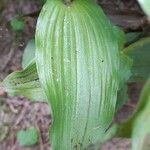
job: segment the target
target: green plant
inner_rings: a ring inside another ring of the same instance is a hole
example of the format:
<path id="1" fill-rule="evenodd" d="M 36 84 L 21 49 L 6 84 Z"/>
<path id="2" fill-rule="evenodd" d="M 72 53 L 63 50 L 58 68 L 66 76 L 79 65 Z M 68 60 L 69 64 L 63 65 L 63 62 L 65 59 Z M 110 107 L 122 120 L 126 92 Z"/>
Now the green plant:
<path id="1" fill-rule="evenodd" d="M 106 140 L 110 138 L 117 133 L 120 136 L 125 136 L 122 129 L 127 129 L 129 132 L 128 137 L 131 136 L 132 127 L 130 121 L 128 121 L 120 125 L 113 124 L 113 118 L 116 111 L 119 108 L 125 103 L 127 95 L 127 87 L 126 82 L 146 81 L 149 76 L 150 70 L 148 64 L 150 51 L 145 47 L 141 54 L 141 49 L 143 49 L 143 45 L 149 45 L 149 37 L 132 45 L 124 49 L 125 38 L 123 32 L 118 28 L 112 25 L 107 18 L 100 7 L 92 0 L 68 0 L 64 1 L 58 0 L 48 0 L 44 6 L 38 20 L 36 34 L 35 38 L 36 44 L 35 58 L 31 61 L 31 58 L 26 64 L 23 71 L 13 73 L 4 80 L 3 85 L 8 93 L 12 95 L 18 95 L 20 94 L 34 100 L 41 99 L 47 101 L 52 112 L 53 123 L 50 132 L 50 138 L 53 150 L 83 150 L 89 146 L 93 146 L 95 150 Z M 138 58 L 139 54 L 143 56 Z"/>
<path id="2" fill-rule="evenodd" d="M 22 60 L 22 68 L 25 69 L 31 62 L 35 56 L 35 48 L 36 50 L 35 45 L 35 40 L 33 39 L 31 39 L 28 43 L 24 50 L 24 52 Z"/>
<path id="3" fill-rule="evenodd" d="M 121 56 L 125 61 L 129 61 L 120 50 L 122 46 L 122 32 L 115 27 L 112 26 L 100 8 L 94 2 L 89 0 L 83 1 L 79 0 L 71 2 L 67 0 L 64 4 L 62 1 L 52 1 L 47 1 L 38 19 L 36 35 L 36 61 L 39 78 L 52 110 L 53 124 L 50 131 L 50 137 L 53 149 L 61 149 L 62 147 L 66 150 L 75 149 L 82 149 L 86 148 L 90 145 L 97 144 L 98 145 L 106 139 L 105 136 L 111 130 L 110 126 L 111 126 L 115 110 L 115 106 L 117 99 L 117 92 L 121 87 L 126 78 L 128 78 L 129 73 L 117 72 L 122 66 L 127 67 L 125 63 L 121 64 Z M 101 21 L 100 21 L 96 18 L 101 18 Z"/>
<path id="4" fill-rule="evenodd" d="M 148 0 L 138 0 L 142 8 L 146 14 L 150 17 L 150 1 Z"/>
<path id="5" fill-rule="evenodd" d="M 32 146 L 36 144 L 37 144 L 39 136 L 38 134 L 39 134 L 36 128 L 32 127 L 31 127 L 26 130 L 21 130 L 17 132 L 17 140 L 21 146 L 28 146 L 26 147 Z"/>
<path id="6" fill-rule="evenodd" d="M 149 79 L 144 87 L 143 91 L 142 92 L 139 104 L 135 113 L 131 119 L 133 121 L 132 132 L 132 136 L 131 136 L 133 140 L 132 141 L 132 149 L 135 150 L 149 150 L 150 148 L 150 120 L 149 116 L 150 112 L 150 79 Z"/>
<path id="7" fill-rule="evenodd" d="M 24 24 L 23 20 L 19 18 L 20 19 L 17 18 L 15 18 L 11 20 L 10 23 L 11 26 L 13 30 L 18 31 L 23 30 L 24 26 Z"/>
<path id="8" fill-rule="evenodd" d="M 150 143 L 150 136 L 149 138 L 150 132 L 150 120 L 149 116 L 150 108 L 150 78 L 149 78 L 145 85 L 141 94 L 140 99 L 138 103 L 137 107 L 135 111 L 131 117 L 129 119 L 118 126 L 117 136 L 121 137 L 132 138 L 132 150 L 149 150 L 150 148 L 149 141 Z"/>

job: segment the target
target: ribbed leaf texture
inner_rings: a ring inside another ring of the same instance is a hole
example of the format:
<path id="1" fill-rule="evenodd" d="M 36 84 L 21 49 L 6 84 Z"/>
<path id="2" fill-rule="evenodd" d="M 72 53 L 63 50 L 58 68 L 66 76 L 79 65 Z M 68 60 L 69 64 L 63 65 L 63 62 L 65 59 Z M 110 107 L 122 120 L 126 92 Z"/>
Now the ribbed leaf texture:
<path id="1" fill-rule="evenodd" d="M 20 96 L 18 95 L 24 96 L 34 101 L 46 101 L 46 97 L 43 91 L 39 82 L 39 78 L 37 72 L 35 61 L 33 60 L 25 69 L 21 71 L 17 71 L 12 73 L 7 77 L 6 78 L 3 82 L 3 86 L 5 90 L 9 95 L 14 96 Z"/>
<path id="2" fill-rule="evenodd" d="M 50 138 L 53 150 L 81 150 L 92 144 L 99 143 L 103 141 L 112 123 L 116 107 L 117 93 L 124 77 L 121 77 L 122 74 L 120 69 L 121 63 L 120 51 L 119 50 L 120 46 L 115 31 L 117 30 L 110 23 L 99 6 L 96 5 L 93 1 L 87 0 L 75 0 L 69 5 L 65 4 L 60 0 L 48 0 L 44 6 L 38 20 L 36 34 L 36 60 L 39 77 L 42 86 L 45 92 L 52 110 L 53 123 L 50 132 Z"/>

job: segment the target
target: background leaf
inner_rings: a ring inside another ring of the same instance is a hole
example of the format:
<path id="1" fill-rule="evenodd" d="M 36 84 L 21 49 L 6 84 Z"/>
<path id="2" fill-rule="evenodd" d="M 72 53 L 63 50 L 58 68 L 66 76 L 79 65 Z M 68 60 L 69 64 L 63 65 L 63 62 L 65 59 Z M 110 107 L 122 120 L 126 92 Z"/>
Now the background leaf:
<path id="1" fill-rule="evenodd" d="M 133 65 L 131 71 L 132 75 L 128 82 L 137 82 L 146 81 L 150 75 L 150 38 L 148 37 L 149 38 L 144 38 L 130 45 L 126 48 L 124 49 L 124 53 L 130 57 L 132 60 L 133 58 Z"/>
<path id="2" fill-rule="evenodd" d="M 40 85 L 38 76 L 36 66 L 35 61 L 34 61 L 29 65 L 22 71 L 20 71 L 14 72 L 7 77 L 3 82 L 3 84 L 4 88 L 9 95 L 14 96 L 21 96 L 21 95 L 26 97 L 32 100 L 37 101 L 45 101 L 46 99 L 45 95 Z"/>
<path id="3" fill-rule="evenodd" d="M 33 39 L 31 40 L 30 40 L 24 50 L 22 61 L 22 67 L 24 70 L 26 66 L 27 67 L 33 60 L 35 56 L 35 40 Z"/>
<path id="4" fill-rule="evenodd" d="M 150 78 L 147 83 L 146 83 L 144 87 L 139 101 L 136 109 L 132 116 L 126 121 L 124 122 L 120 125 L 119 126 L 117 135 L 120 137 L 124 137 L 129 138 L 133 137 L 133 145 L 136 145 L 132 147 L 138 147 L 137 144 L 139 144 L 143 144 L 141 143 L 140 143 L 140 139 L 142 143 L 142 141 L 150 133 L 150 116 L 149 118 L 150 110 Z M 138 150 L 138 149 L 132 148 L 135 150 Z M 144 150 L 142 149 L 140 149 L 139 150 Z M 139 148 L 140 148 L 140 145 L 139 146 Z"/>
<path id="5" fill-rule="evenodd" d="M 18 18 L 15 18 L 11 20 L 10 23 L 11 26 L 13 30 L 18 31 L 23 30 L 24 26 L 24 21 L 22 19 Z"/>
<path id="6" fill-rule="evenodd" d="M 126 44 L 126 45 L 130 46 L 128 45 L 132 44 L 138 40 L 139 40 L 139 39 L 142 34 L 141 32 L 130 32 L 125 34 Z"/>
<path id="7" fill-rule="evenodd" d="M 17 132 L 17 140 L 21 146 L 28 146 L 26 147 L 31 146 L 32 146 L 36 144 L 37 144 L 39 136 L 39 134 L 36 128 L 32 127 L 31 127 L 26 130 L 21 130 Z"/>
<path id="8" fill-rule="evenodd" d="M 116 111 L 122 107 L 126 102 L 128 99 L 128 95 L 127 90 L 128 92 L 127 83 L 127 82 L 131 75 L 132 75 L 131 70 L 133 64 L 133 60 L 128 57 L 121 51 L 120 58 L 121 58 L 120 69 L 120 88 L 118 92 L 117 98 Z"/>
<path id="9" fill-rule="evenodd" d="M 132 135 L 132 150 L 149 150 L 150 148 L 150 115 L 149 117 L 150 113 L 150 78 L 149 80 L 146 84 L 144 88 L 141 96 L 139 105 L 135 114 L 134 115 L 134 119 Z"/>
<path id="10" fill-rule="evenodd" d="M 138 0 L 142 8 L 146 14 L 150 17 L 150 1 L 148 0 Z"/>

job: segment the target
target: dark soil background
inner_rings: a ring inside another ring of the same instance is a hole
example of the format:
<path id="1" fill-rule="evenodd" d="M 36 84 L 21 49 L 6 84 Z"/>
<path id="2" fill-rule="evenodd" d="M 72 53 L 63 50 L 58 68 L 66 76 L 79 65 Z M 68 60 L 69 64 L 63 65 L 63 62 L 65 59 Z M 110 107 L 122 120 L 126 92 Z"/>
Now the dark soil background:
<path id="1" fill-rule="evenodd" d="M 51 122 L 51 118 L 48 107 L 46 103 L 34 103 L 29 101 L 22 97 L 10 97 L 0 88 L 0 150 L 47 150 L 51 148 L 48 141 L 48 128 Z M 10 73 L 17 70 L 21 70 L 21 64 L 22 56 L 24 48 L 29 40 L 34 37 L 36 23 L 39 12 L 42 6 L 42 0 L 0 0 L 0 82 Z M 142 32 L 145 37 L 149 32 L 149 22 L 140 8 L 136 0 L 99 0 L 98 2 L 102 7 L 110 19 L 114 24 L 119 26 L 126 32 Z M 143 84 L 136 84 L 134 83 L 129 85 L 129 91 L 130 99 L 116 115 L 116 120 L 119 121 L 123 120 L 129 116 L 133 111 L 136 105 Z M 39 130 L 40 136 L 38 144 L 33 147 L 28 148 L 19 146 L 18 142 L 16 140 L 16 132 L 21 129 L 25 129 L 31 126 L 34 126 Z M 129 150 L 131 146 L 131 143 L 129 139 L 114 138 L 105 144 L 102 149 L 105 150 Z M 24 29 L 20 32 L 16 32 L 12 30 L 9 24 L 10 20 L 18 16 L 22 16 L 25 23 Z"/>

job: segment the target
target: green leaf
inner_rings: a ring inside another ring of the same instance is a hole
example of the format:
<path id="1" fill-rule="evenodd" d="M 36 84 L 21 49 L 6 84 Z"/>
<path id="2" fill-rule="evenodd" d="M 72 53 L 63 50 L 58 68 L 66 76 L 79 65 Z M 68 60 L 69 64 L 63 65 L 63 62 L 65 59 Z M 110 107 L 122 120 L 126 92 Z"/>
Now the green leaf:
<path id="1" fill-rule="evenodd" d="M 149 150 L 150 148 L 150 116 L 149 118 L 150 110 L 150 78 L 149 80 L 146 84 L 141 95 L 140 102 L 136 112 L 134 115 L 134 119 L 132 135 L 132 150 Z"/>
<path id="2" fill-rule="evenodd" d="M 93 2 L 89 0 L 76 0 L 69 6 L 60 1 L 50 0 L 45 4 L 38 20 L 36 34 L 36 58 L 37 68 L 41 84 L 48 98 L 50 106 L 52 110 L 53 123 L 50 132 L 50 137 L 52 145 L 52 149 L 58 150 L 63 148 L 63 150 L 80 149 L 86 148 L 89 144 L 96 144 L 103 141 L 112 122 L 116 107 L 117 93 L 121 84 L 126 77 L 125 76 L 121 77 L 121 73 L 120 66 L 121 62 L 120 53 L 120 43 L 114 32 L 114 28 L 110 23 L 104 14 L 101 8 Z"/>
<path id="3" fill-rule="evenodd" d="M 150 38 L 148 37 L 149 38 L 144 38 L 132 44 L 126 48 L 124 49 L 124 53 L 130 57 L 132 60 L 133 58 L 133 65 L 131 70 L 132 74 L 132 75 L 128 82 L 135 82 L 146 81 L 150 75 L 150 60 L 149 55 L 150 57 L 150 51 L 149 46 L 150 48 Z"/>
<path id="4" fill-rule="evenodd" d="M 21 130 L 17 132 L 17 140 L 21 146 L 25 146 L 29 147 L 34 145 L 37 144 L 39 138 L 39 134 L 36 128 L 32 127 L 31 127 L 26 130 Z"/>
<path id="5" fill-rule="evenodd" d="M 132 67 L 133 63 L 132 59 L 128 57 L 127 56 L 123 51 L 125 42 L 126 41 L 126 37 L 123 31 L 119 28 L 114 26 L 114 33 L 117 39 L 120 52 L 120 70 L 119 68 L 120 72 L 120 83 L 119 90 L 117 94 L 117 100 L 116 107 L 116 111 L 122 107 L 126 102 L 128 100 L 127 85 L 127 81 L 130 77 L 131 76 L 131 72 L 130 68 Z"/>
<path id="6" fill-rule="evenodd" d="M 143 138 L 146 137 L 150 132 L 150 120 L 149 116 L 150 110 L 150 78 L 144 87 L 141 95 L 136 109 L 131 117 L 126 121 L 122 123 L 118 126 L 117 136 L 122 137 L 130 138 L 133 137 L 133 145 L 137 147 L 136 144 L 142 144 L 142 143 L 139 142 L 145 139 Z M 133 150 L 142 150 L 144 149 L 139 149 L 133 148 L 135 149 Z M 140 145 L 139 146 L 139 148 L 140 148 Z"/>
<path id="7" fill-rule="evenodd" d="M 118 93 L 117 108 L 117 110 L 123 106 L 128 99 L 127 88 L 127 83 L 137 82 L 146 81 L 148 78 L 150 74 L 150 58 L 149 60 L 150 52 L 149 48 L 150 46 L 150 38 L 144 38 L 130 45 L 122 51 L 126 55 L 121 55 L 121 61 L 120 70 L 122 70 L 121 73 L 121 77 L 125 78 L 121 81 L 125 81 L 126 82 L 122 82 L 121 88 Z M 127 54 L 130 58 L 130 59 L 126 56 Z M 137 35 L 136 33 L 135 36 Z M 131 67 L 131 72 L 130 70 Z M 129 78 L 130 76 L 130 80 Z M 130 35 L 129 36 L 130 38 Z"/>
<path id="8" fill-rule="evenodd" d="M 33 60 L 35 56 L 35 48 L 36 50 L 35 45 L 35 40 L 33 39 L 31 40 L 30 40 L 25 48 L 22 60 L 22 68 L 25 69 Z"/>
<path id="9" fill-rule="evenodd" d="M 132 59 L 126 56 L 126 54 L 124 54 L 122 50 L 123 50 L 125 42 L 125 36 L 124 32 L 120 29 L 115 27 L 115 33 L 118 40 L 118 43 L 120 51 L 120 59 L 121 57 L 120 64 L 120 84 L 119 88 L 120 86 L 117 96 L 117 98 L 116 111 L 122 107 L 128 99 L 127 86 L 127 81 L 131 75 L 131 71 L 130 68 L 132 67 L 133 63 Z"/>
<path id="10" fill-rule="evenodd" d="M 19 19 L 15 18 L 10 21 L 10 26 L 11 24 L 12 29 L 16 31 L 23 30 L 24 26 L 24 23 L 22 19 Z"/>
<path id="11" fill-rule="evenodd" d="M 125 35 L 122 29 L 118 27 L 114 26 L 113 25 L 113 30 L 115 31 L 113 31 L 116 37 L 118 44 L 120 52 L 121 51 L 123 50 L 125 42 Z M 122 55 L 123 55 L 123 54 L 122 53 Z"/>
<path id="12" fill-rule="evenodd" d="M 126 33 L 125 36 L 126 41 L 126 45 L 128 45 L 132 44 L 138 40 L 141 34 L 141 32 L 128 32 L 130 33 Z"/>
<path id="13" fill-rule="evenodd" d="M 148 0 L 138 0 L 142 8 L 146 14 L 150 17 L 150 1 Z"/>
<path id="14" fill-rule="evenodd" d="M 46 3 L 47 0 L 41 0 L 43 5 L 45 3 Z"/>
<path id="15" fill-rule="evenodd" d="M 17 96 L 21 95 L 26 97 L 32 100 L 37 101 L 45 101 L 46 99 L 46 97 L 42 89 L 41 90 L 41 85 L 40 85 L 38 76 L 35 62 L 34 60 L 31 64 L 22 71 L 20 71 L 14 72 L 7 77 L 3 82 L 3 85 L 5 90 L 9 95 L 13 96 Z"/>
<path id="16" fill-rule="evenodd" d="M 133 61 L 122 52 L 121 51 L 120 58 L 121 58 L 120 69 L 121 70 L 120 73 L 120 89 L 119 89 L 117 98 L 116 111 L 122 107 L 126 102 L 128 99 L 128 95 L 127 90 L 128 90 L 127 86 L 127 82 L 131 75 L 132 75 L 131 70 L 132 64 L 133 66 Z"/>
<path id="17" fill-rule="evenodd" d="M 128 95 L 127 91 L 128 93 L 128 88 L 125 82 L 123 87 L 122 85 L 122 88 L 118 91 L 117 102 L 116 107 L 116 111 L 118 111 L 121 107 L 122 109 L 122 107 L 128 100 L 129 99 Z"/>

